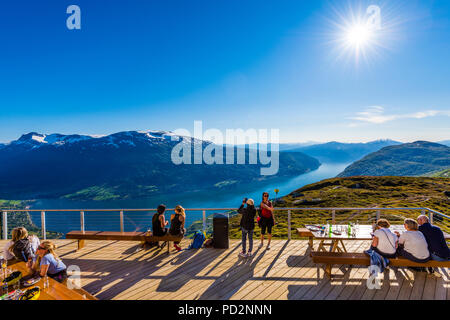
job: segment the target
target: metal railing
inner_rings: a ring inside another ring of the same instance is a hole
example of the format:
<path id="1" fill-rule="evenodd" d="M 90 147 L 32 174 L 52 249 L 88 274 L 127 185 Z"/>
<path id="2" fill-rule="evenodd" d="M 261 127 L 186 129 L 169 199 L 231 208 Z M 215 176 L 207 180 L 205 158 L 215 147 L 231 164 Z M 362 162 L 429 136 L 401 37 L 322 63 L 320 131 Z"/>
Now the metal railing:
<path id="1" fill-rule="evenodd" d="M 2 215 L 2 233 L 4 241 L 8 239 L 8 214 L 16 212 L 36 212 L 40 214 L 42 239 L 47 239 L 46 216 L 46 212 L 79 212 L 80 216 L 80 231 L 85 232 L 86 228 L 85 223 L 85 212 L 114 212 L 119 214 L 119 219 L 120 231 L 124 232 L 125 228 L 124 221 L 124 212 L 155 212 L 156 209 L 148 209 L 24 209 L 19 209 L 3 210 Z M 373 207 L 369 208 L 337 207 L 326 208 L 316 207 L 311 207 L 307 208 L 274 208 L 274 211 L 287 211 L 287 226 L 288 230 L 287 235 L 290 241 L 292 237 L 291 231 L 292 227 L 292 211 L 327 211 L 331 212 L 331 223 L 336 225 L 336 213 L 340 211 L 357 211 L 359 215 L 363 211 L 375 211 L 377 221 L 383 211 L 420 211 L 421 214 L 428 215 L 430 222 L 433 223 L 436 217 L 440 220 L 446 219 L 450 222 L 449 216 L 435 210 L 420 207 L 416 208 L 381 208 Z M 203 230 L 206 231 L 207 227 L 207 219 L 206 212 L 219 211 L 236 212 L 237 208 L 187 208 L 186 211 L 202 211 Z M 166 211 L 172 211 L 175 209 L 171 208 Z"/>

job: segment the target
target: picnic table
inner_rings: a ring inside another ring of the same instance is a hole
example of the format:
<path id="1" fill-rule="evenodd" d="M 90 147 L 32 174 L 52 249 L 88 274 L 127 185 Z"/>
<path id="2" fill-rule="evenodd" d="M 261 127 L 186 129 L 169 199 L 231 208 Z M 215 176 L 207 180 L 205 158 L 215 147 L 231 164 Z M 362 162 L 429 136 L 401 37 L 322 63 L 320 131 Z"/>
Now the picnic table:
<path id="1" fill-rule="evenodd" d="M 39 300 L 89 300 L 89 298 L 69 288 L 63 284 L 58 282 L 52 278 L 48 277 L 49 287 L 44 289 L 44 278 L 41 278 L 41 280 L 32 286 L 28 288 L 26 288 L 21 285 L 21 290 L 24 291 L 27 289 L 32 288 L 38 286 L 41 290 Z M 22 272 L 23 277 L 30 273 L 25 262 L 16 262 L 11 265 L 7 267 L 14 271 L 18 271 Z"/>
<path id="2" fill-rule="evenodd" d="M 372 225 L 364 225 L 352 226 L 350 236 L 347 230 L 348 225 L 332 225 L 332 234 L 330 235 L 326 225 L 325 232 L 320 231 L 321 225 L 306 225 L 306 228 L 300 228 L 296 230 L 300 236 L 309 238 L 309 244 L 311 251 L 314 251 L 313 244 L 314 239 L 321 240 L 317 249 L 318 252 L 347 252 L 346 248 L 343 241 L 346 240 L 372 240 L 373 229 Z M 391 225 L 390 228 L 392 232 L 397 231 L 401 233 L 406 231 L 403 225 Z"/>

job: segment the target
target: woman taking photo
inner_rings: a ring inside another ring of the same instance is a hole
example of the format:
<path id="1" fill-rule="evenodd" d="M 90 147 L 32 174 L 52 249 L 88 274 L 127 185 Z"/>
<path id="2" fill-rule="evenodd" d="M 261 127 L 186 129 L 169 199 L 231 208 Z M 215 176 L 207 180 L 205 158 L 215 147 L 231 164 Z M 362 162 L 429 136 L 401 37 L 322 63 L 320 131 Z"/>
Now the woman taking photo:
<path id="1" fill-rule="evenodd" d="M 254 219 L 256 215 L 256 210 L 254 206 L 254 200 L 245 198 L 242 203 L 239 209 L 238 208 L 238 213 L 242 215 L 240 225 L 242 232 L 242 252 L 238 255 L 241 257 L 252 257 L 253 241 L 253 234 L 255 226 Z M 249 247 L 248 253 L 246 253 L 246 241 L 248 235 Z M 247 207 L 243 206 L 247 203 Z"/>
<path id="2" fill-rule="evenodd" d="M 37 257 L 34 263 L 28 262 L 27 265 L 33 272 L 37 272 L 42 278 L 46 275 L 61 283 L 67 279 L 67 270 L 66 266 L 62 261 L 57 255 L 55 251 L 57 246 L 50 241 L 43 241 L 39 246 L 36 252 Z"/>
<path id="3" fill-rule="evenodd" d="M 175 214 L 171 214 L 171 225 L 169 231 L 170 234 L 175 236 L 184 235 L 186 230 L 184 229 L 186 215 L 185 214 L 185 210 L 181 205 L 177 205 L 175 209 Z M 181 251 L 181 247 L 179 247 L 179 241 L 175 242 L 174 241 L 174 246 L 177 251 Z"/>
<path id="4" fill-rule="evenodd" d="M 272 227 L 274 226 L 275 222 L 273 211 L 274 211 L 272 203 L 269 200 L 269 193 L 265 192 L 264 191 L 262 201 L 260 205 L 261 213 L 260 217 L 261 239 L 260 248 L 263 247 L 264 237 L 267 229 L 268 237 L 268 241 L 267 250 L 269 250 L 271 241 L 272 233 Z"/>

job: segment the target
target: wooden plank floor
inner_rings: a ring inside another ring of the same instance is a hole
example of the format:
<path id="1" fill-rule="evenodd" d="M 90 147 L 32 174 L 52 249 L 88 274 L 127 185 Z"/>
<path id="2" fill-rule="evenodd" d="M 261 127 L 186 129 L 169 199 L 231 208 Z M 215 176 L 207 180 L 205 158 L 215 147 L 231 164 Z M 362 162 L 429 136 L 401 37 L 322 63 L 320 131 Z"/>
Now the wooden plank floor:
<path id="1" fill-rule="evenodd" d="M 325 277 L 322 267 L 314 264 L 309 257 L 307 241 L 299 240 L 274 240 L 270 250 L 258 247 L 259 241 L 255 241 L 254 256 L 251 260 L 237 257 L 241 249 L 240 240 L 231 240 L 229 250 L 210 249 L 190 250 L 168 255 L 165 247 L 162 251 L 156 248 L 141 251 L 137 242 L 98 241 L 86 241 L 86 247 L 76 252 L 76 241 L 68 240 L 56 240 L 58 247 L 57 251 L 67 266 L 76 265 L 81 269 L 81 280 L 83 288 L 100 299 L 130 299 L 175 300 L 212 299 L 227 300 L 277 299 L 354 300 L 366 299 L 383 300 L 407 300 L 411 299 L 436 300 L 450 300 L 450 272 L 448 268 L 437 269 L 441 277 L 429 276 L 424 273 L 418 273 L 402 268 L 388 269 L 380 277 L 382 286 L 379 290 L 371 290 L 367 288 L 368 268 L 364 266 L 334 266 L 332 280 Z M 348 251 L 360 252 L 370 246 L 368 241 L 345 241 Z M 187 247 L 189 241 L 183 241 L 181 247 Z M 5 246 L 5 241 L 0 241 L 1 248 Z"/>

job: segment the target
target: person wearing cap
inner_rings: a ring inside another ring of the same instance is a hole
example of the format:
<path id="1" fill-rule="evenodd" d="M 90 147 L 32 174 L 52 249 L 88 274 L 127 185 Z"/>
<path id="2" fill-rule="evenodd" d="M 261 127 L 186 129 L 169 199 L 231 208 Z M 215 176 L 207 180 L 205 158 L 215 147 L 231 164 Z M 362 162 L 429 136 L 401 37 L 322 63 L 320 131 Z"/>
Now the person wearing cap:
<path id="1" fill-rule="evenodd" d="M 255 228 L 255 224 L 254 219 L 255 221 L 256 211 L 253 199 L 249 199 L 245 198 L 237 212 L 242 215 L 240 225 L 242 232 L 242 251 L 238 256 L 245 257 L 252 257 L 253 241 L 253 233 Z M 246 252 L 246 245 L 247 235 L 249 242 L 249 249 L 247 254 Z M 244 207 L 245 203 L 248 206 Z"/>

